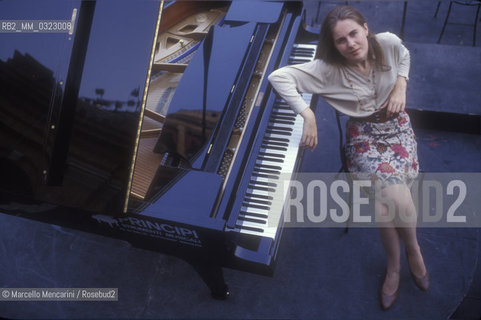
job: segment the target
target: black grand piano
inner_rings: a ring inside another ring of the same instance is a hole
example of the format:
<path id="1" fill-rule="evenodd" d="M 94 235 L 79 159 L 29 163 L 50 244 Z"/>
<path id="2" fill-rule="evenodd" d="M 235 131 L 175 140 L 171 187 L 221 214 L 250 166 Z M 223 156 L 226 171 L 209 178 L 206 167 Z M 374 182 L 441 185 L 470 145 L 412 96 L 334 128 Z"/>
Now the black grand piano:
<path id="1" fill-rule="evenodd" d="M 205 281 L 215 298 L 224 299 L 229 293 L 222 274 L 222 266 L 270 276 L 273 272 L 283 229 L 283 207 L 286 196 L 284 181 L 294 176 L 303 158 L 298 146 L 302 130 L 302 121 L 273 91 L 266 79 L 270 72 L 283 65 L 308 61 L 314 58 L 315 45 L 295 43 L 302 32 L 302 2 L 222 1 L 180 1 L 176 2 L 111 0 L 97 1 L 64 0 L 32 1 L 2 0 L 0 4 L 1 19 L 14 21 L 20 29 L 21 20 L 70 21 L 69 29 L 52 31 L 24 29 L 1 31 L 0 38 L 0 212 L 126 240 L 138 247 L 174 255 L 188 261 Z M 311 96 L 305 94 L 306 101 L 311 102 Z"/>

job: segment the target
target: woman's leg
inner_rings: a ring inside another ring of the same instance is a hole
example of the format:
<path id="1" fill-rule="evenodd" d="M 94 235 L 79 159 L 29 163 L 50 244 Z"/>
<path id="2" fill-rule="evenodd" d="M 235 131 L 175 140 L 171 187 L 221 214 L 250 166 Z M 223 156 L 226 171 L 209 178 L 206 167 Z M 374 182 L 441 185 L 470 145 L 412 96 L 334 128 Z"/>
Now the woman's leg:
<path id="1" fill-rule="evenodd" d="M 387 265 L 386 270 L 386 274 L 382 288 L 382 293 L 389 295 L 393 295 L 397 290 L 399 286 L 401 264 L 400 266 L 400 253 L 401 251 L 399 234 L 393 222 L 384 222 L 382 223 L 378 223 L 378 228 L 380 236 L 386 255 L 386 261 Z M 388 209 L 386 205 L 378 201 L 375 202 L 376 217 L 380 216 L 385 217 L 388 213 Z"/>
<path id="2" fill-rule="evenodd" d="M 416 209 L 413 202 L 409 188 L 404 185 L 399 185 L 400 206 L 403 206 L 408 216 L 414 218 L 407 221 L 401 221 L 400 225 L 398 228 L 399 233 L 404 243 L 409 266 L 413 274 L 418 277 L 422 277 L 426 275 L 426 269 L 418 241 L 416 231 L 416 226 L 417 216 Z"/>
<path id="3" fill-rule="evenodd" d="M 409 188 L 405 185 L 401 184 L 396 184 L 382 189 L 383 195 L 396 209 L 393 214 L 395 215 L 394 222 L 399 235 L 404 242 L 409 266 L 413 274 L 418 277 L 422 277 L 426 275 L 426 270 L 424 262 L 417 239 L 416 230 L 416 226 L 417 216 L 416 211 Z"/>

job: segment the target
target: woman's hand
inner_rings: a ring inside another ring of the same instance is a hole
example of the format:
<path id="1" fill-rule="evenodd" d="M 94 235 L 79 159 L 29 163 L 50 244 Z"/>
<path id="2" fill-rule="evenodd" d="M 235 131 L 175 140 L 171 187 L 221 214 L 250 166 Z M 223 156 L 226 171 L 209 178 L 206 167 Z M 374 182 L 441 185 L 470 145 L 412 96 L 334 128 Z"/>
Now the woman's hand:
<path id="1" fill-rule="evenodd" d="M 303 132 L 301 141 L 300 146 L 305 149 L 310 147 L 312 152 L 318 143 L 317 134 L 317 128 L 316 121 L 314 113 L 309 107 L 304 110 L 300 114 L 304 119 L 303 128 Z"/>
<path id="2" fill-rule="evenodd" d="M 395 85 L 388 98 L 381 107 L 380 109 L 387 108 L 387 116 L 389 117 L 395 113 L 398 113 L 404 111 L 406 104 L 406 91 L 407 83 L 406 78 L 398 75 Z"/>

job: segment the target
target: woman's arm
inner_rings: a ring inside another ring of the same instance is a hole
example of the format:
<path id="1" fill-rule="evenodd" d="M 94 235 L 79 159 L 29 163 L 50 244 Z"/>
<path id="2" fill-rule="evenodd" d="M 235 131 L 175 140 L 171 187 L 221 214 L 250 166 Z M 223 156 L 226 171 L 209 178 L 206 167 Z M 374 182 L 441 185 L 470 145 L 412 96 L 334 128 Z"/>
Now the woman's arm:
<path id="1" fill-rule="evenodd" d="M 303 134 L 301 140 L 300 147 L 305 148 L 305 149 L 310 148 L 312 152 L 318 144 L 317 130 L 317 126 L 316 122 L 315 115 L 311 108 L 307 108 L 299 114 L 304 118 L 303 129 Z"/>
<path id="2" fill-rule="evenodd" d="M 304 64 L 284 67 L 271 73 L 268 78 L 270 82 L 279 95 L 284 99 L 294 112 L 299 114 L 304 118 L 303 133 L 300 144 L 301 147 L 314 149 L 317 144 L 317 127 L 314 113 L 303 99 L 299 92 L 316 93 L 323 85 L 321 79 L 315 75 L 320 74 L 316 67 L 316 62 L 311 62 Z"/>
<path id="3" fill-rule="evenodd" d="M 310 62 L 305 64 L 290 66 L 286 66 L 276 70 L 269 75 L 268 80 L 277 92 L 287 103 L 291 107 L 295 113 L 300 113 L 309 106 L 307 104 L 302 98 L 299 92 L 312 92 L 313 88 L 313 84 L 317 79 L 314 78 L 311 73 L 315 71 L 315 66 L 313 62 Z"/>
<path id="4" fill-rule="evenodd" d="M 387 108 L 387 115 L 388 117 L 395 113 L 397 113 L 405 110 L 406 102 L 406 95 L 407 81 L 404 76 L 398 76 L 395 85 L 388 98 L 385 102 L 380 108 Z"/>
<path id="5" fill-rule="evenodd" d="M 381 106 L 381 108 L 387 108 L 387 115 L 390 116 L 394 113 L 397 113 L 405 110 L 406 102 L 406 90 L 410 67 L 410 55 L 409 51 L 402 43 L 401 39 L 393 34 L 390 34 L 389 40 L 394 62 L 396 64 L 397 78 L 393 88 L 385 102 Z"/>

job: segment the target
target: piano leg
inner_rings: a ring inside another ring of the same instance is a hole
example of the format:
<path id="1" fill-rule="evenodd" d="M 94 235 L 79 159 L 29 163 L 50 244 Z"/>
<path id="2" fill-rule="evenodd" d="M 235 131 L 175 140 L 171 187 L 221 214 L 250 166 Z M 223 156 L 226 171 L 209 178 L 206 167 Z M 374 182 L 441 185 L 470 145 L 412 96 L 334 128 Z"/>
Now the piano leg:
<path id="1" fill-rule="evenodd" d="M 211 291 L 211 296 L 216 299 L 221 300 L 225 300 L 229 295 L 228 287 L 225 282 L 222 267 L 204 260 L 194 260 L 189 262 L 200 276 Z"/>

